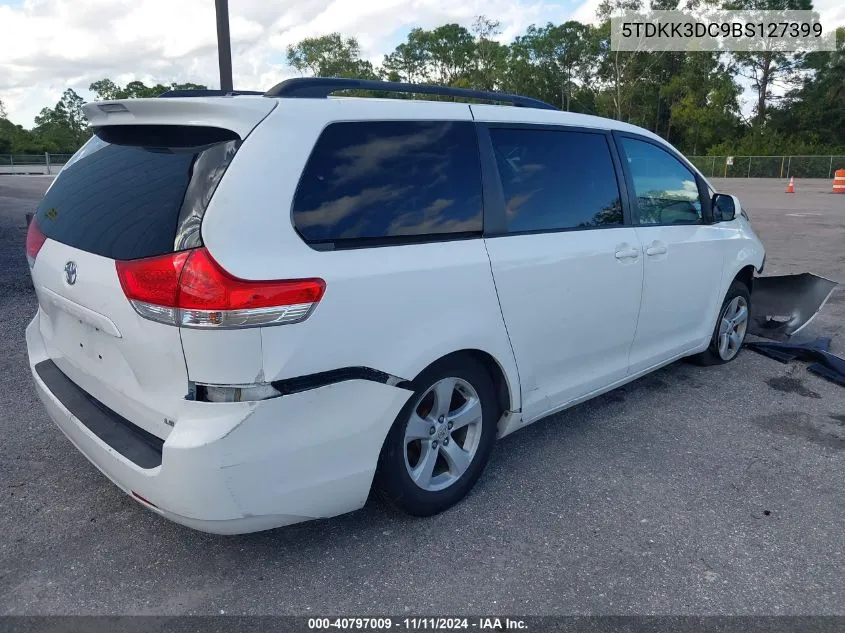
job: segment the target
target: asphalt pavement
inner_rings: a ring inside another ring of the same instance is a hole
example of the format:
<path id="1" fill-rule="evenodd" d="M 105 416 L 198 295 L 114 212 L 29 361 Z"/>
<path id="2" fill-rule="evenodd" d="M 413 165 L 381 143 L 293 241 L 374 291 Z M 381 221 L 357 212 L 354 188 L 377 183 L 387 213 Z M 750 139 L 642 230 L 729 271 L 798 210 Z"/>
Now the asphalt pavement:
<path id="1" fill-rule="evenodd" d="M 24 253 L 24 214 L 34 208 L 50 180 L 40 177 L 0 176 L 0 536 L 0 614 L 521 614 L 845 614 L 845 389 L 808 373 L 803 363 L 781 364 L 747 350 L 731 365 L 707 369 L 680 362 L 585 404 L 548 418 L 498 442 L 489 465 L 474 491 L 457 507 L 430 519 L 406 518 L 373 499 L 364 510 L 343 516 L 246 536 L 224 537 L 203 534 L 178 526 L 142 508 L 106 480 L 65 438 L 47 417 L 31 386 L 23 333 L 36 308 Z M 741 196 L 769 250 L 767 274 L 812 271 L 845 283 L 845 197 L 824 193 L 825 182 L 797 182 L 798 194 L 787 197 L 780 181 L 734 180 L 716 184 Z M 833 336 L 835 349 L 843 350 L 845 289 L 839 289 L 808 333 Z"/>

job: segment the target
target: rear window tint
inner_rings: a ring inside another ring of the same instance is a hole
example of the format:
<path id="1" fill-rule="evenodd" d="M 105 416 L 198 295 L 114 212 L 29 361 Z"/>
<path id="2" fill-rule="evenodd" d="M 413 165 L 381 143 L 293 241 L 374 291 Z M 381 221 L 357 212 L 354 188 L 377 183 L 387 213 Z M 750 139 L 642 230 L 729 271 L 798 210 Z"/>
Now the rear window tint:
<path id="1" fill-rule="evenodd" d="M 344 122 L 329 125 L 318 140 L 301 178 L 293 205 L 293 222 L 300 235 L 311 244 L 330 243 L 337 247 L 363 243 L 397 243 L 481 234 L 482 226 L 481 174 L 477 140 L 473 124 L 468 122 L 415 121 L 390 121 L 386 122 Z"/>
<path id="2" fill-rule="evenodd" d="M 200 245 L 199 225 L 210 197 L 237 149 L 239 141 L 234 133 L 214 128 L 188 128 L 182 126 L 121 126 L 122 130 L 105 128 L 73 156 L 46 193 L 36 212 L 36 223 L 47 237 L 85 251 L 113 259 L 126 260 L 153 256 Z"/>

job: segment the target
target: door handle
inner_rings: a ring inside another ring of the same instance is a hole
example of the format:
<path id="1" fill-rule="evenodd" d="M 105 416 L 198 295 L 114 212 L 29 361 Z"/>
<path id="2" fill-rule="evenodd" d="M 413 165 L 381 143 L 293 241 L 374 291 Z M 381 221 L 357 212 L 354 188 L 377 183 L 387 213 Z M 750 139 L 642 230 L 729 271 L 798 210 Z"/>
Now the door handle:
<path id="1" fill-rule="evenodd" d="M 635 259 L 639 256 L 640 250 L 636 248 L 632 247 L 621 249 L 616 251 L 615 254 L 616 259 L 622 260 L 623 259 Z"/>
<path id="2" fill-rule="evenodd" d="M 656 244 L 646 249 L 646 254 L 650 256 L 662 255 L 667 254 L 668 250 L 667 246 L 663 244 Z"/>

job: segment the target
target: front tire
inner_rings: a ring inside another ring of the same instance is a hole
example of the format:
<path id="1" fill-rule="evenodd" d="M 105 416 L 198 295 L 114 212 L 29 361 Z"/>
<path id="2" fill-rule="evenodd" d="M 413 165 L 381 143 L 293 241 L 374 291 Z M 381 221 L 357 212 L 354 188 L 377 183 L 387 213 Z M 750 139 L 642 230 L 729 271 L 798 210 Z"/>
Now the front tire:
<path id="1" fill-rule="evenodd" d="M 375 484 L 382 496 L 396 508 L 414 516 L 429 516 L 439 513 L 457 503 L 469 492 L 484 469 L 493 447 L 500 412 L 492 379 L 484 367 L 470 356 L 457 356 L 439 361 L 424 371 L 414 382 L 414 393 L 398 415 L 388 435 L 380 455 Z"/>
<path id="2" fill-rule="evenodd" d="M 732 361 L 739 355 L 747 332 L 750 315 L 751 298 L 749 290 L 745 284 L 739 281 L 734 281 L 729 288 L 721 308 L 708 349 L 692 358 L 701 365 L 711 365 L 724 364 Z"/>

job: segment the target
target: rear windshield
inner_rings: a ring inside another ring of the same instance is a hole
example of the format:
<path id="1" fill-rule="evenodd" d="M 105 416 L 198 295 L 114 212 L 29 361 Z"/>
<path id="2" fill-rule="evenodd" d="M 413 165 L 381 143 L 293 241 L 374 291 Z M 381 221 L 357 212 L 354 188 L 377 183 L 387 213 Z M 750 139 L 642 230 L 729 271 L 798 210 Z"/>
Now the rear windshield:
<path id="1" fill-rule="evenodd" d="M 199 227 L 205 208 L 240 142 L 233 132 L 216 128 L 176 126 L 117 126 L 98 130 L 95 136 L 73 156 L 47 191 L 36 212 L 36 224 L 47 237 L 79 249 L 112 259 L 127 260 L 159 255 L 200 245 Z"/>

